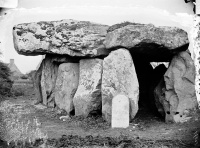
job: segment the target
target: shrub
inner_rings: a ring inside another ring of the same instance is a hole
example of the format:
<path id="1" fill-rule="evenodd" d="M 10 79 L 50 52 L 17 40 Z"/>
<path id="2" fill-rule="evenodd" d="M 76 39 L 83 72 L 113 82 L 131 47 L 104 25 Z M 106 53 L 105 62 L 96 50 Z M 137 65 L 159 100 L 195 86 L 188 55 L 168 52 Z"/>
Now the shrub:
<path id="1" fill-rule="evenodd" d="M 13 87 L 11 92 L 12 96 L 18 97 L 19 96 L 23 96 L 24 94 L 24 89 L 19 87 L 15 87 L 17 86 Z"/>
<path id="2" fill-rule="evenodd" d="M 5 97 L 10 95 L 13 82 L 12 81 L 10 78 L 11 74 L 11 72 L 7 65 L 4 63 L 0 61 L 0 96 L 1 96 L 0 98 Z"/>

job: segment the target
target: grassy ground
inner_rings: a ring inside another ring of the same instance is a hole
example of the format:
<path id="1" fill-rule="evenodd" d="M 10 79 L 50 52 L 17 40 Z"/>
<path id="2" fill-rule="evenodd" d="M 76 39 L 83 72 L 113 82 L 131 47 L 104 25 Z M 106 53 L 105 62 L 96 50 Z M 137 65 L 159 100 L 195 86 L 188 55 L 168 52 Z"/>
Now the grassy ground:
<path id="1" fill-rule="evenodd" d="M 60 117 L 66 115 L 64 111 L 52 108 L 47 108 L 42 105 L 34 105 L 35 98 L 32 86 L 28 85 L 29 86 L 15 86 L 18 91 L 24 91 L 19 95 L 2 102 L 1 101 L 0 108 L 1 118 L 0 131 L 1 139 L 11 144 L 7 147 L 19 148 L 21 147 L 30 148 L 28 147 L 37 148 L 41 147 L 52 148 L 79 147 L 98 148 L 96 147 L 103 148 L 113 147 L 122 148 L 182 148 L 195 147 L 195 140 L 194 135 L 196 131 L 200 131 L 200 126 L 198 118 L 195 120 L 188 123 L 180 124 L 168 124 L 158 117 L 144 110 L 140 110 L 134 120 L 131 122 L 129 127 L 125 129 L 112 129 L 109 124 L 104 121 L 101 116 L 91 116 L 87 118 L 73 116 L 60 121 Z M 2 148 L 6 148 L 5 144 Z"/>

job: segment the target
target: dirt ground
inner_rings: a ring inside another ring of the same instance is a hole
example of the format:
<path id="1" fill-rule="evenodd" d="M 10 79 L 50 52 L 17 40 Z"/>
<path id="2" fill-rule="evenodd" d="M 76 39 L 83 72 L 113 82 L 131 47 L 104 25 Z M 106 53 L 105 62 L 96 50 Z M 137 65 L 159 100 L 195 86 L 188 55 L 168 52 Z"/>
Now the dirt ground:
<path id="1" fill-rule="evenodd" d="M 47 108 L 41 104 L 37 105 L 34 105 L 35 97 L 32 86 L 23 86 L 24 95 L 11 98 L 1 103 L 0 110 L 2 114 L 1 122 L 2 124 L 1 133 L 1 137 L 3 140 L 11 142 L 10 148 L 12 145 L 12 141 L 18 139 L 22 140 L 28 137 L 34 138 L 30 135 L 30 131 L 35 131 L 35 139 L 42 138 L 30 146 L 28 144 L 24 147 L 44 147 L 44 142 L 47 148 L 48 147 L 105 147 L 103 148 L 112 147 L 122 148 L 125 147 L 136 147 L 140 148 L 144 147 L 161 148 L 180 148 L 195 147 L 195 140 L 194 136 L 196 131 L 200 131 L 200 122 L 199 117 L 189 122 L 177 124 L 171 123 L 165 123 L 164 120 L 141 108 L 134 120 L 132 120 L 129 127 L 125 129 L 118 129 L 116 128 L 112 129 L 109 124 L 104 121 L 100 116 L 91 116 L 87 118 L 77 117 L 69 117 L 64 120 L 59 117 L 67 115 L 60 110 L 52 108 Z M 24 123 L 20 126 L 16 126 L 17 122 Z M 23 130 L 23 126 L 27 125 L 26 130 Z M 17 138 L 16 134 L 17 132 L 19 136 Z M 36 124 L 34 124 L 35 120 Z"/>

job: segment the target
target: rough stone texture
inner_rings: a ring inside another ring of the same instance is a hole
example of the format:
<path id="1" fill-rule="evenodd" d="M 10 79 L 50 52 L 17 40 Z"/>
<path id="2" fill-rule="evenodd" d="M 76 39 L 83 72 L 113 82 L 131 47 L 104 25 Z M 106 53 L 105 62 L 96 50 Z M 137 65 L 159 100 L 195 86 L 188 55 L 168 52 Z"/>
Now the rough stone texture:
<path id="1" fill-rule="evenodd" d="M 59 54 L 63 54 L 73 56 L 89 56 L 94 57 L 92 56 L 107 55 L 108 53 L 103 44 L 108 26 L 99 24 L 92 23 L 87 21 L 79 21 L 68 19 L 70 20 L 52 21 L 48 22 L 26 23 L 17 25 L 13 27 L 14 46 L 16 50 L 19 54 L 28 55 L 36 55 L 50 53 Z"/>
<path id="2" fill-rule="evenodd" d="M 182 52 L 175 56 L 171 62 L 169 67 L 164 76 L 165 86 L 165 88 L 162 81 L 160 84 L 161 88 L 159 88 L 161 93 L 162 98 L 159 98 L 160 102 L 162 105 L 164 109 L 166 122 L 184 122 L 188 120 L 196 110 L 198 105 L 196 96 L 195 91 L 195 69 L 194 64 L 188 52 Z M 165 92 L 163 95 L 163 91 Z"/>
<path id="3" fill-rule="evenodd" d="M 96 59 L 84 59 L 80 60 L 80 76 L 78 88 L 75 94 L 73 101 L 75 108 L 75 115 L 78 116 L 82 115 L 83 116 L 87 116 L 91 113 L 101 110 L 102 104 L 101 94 L 101 90 L 102 70 L 102 62 L 103 60 L 94 58 Z"/>
<path id="4" fill-rule="evenodd" d="M 34 83 L 33 81 L 34 84 L 35 92 L 37 99 L 37 103 L 42 103 L 43 102 L 42 99 L 43 101 L 42 95 L 41 80 L 43 65 L 43 61 L 40 65 L 40 66 L 36 72 L 34 74 Z"/>
<path id="5" fill-rule="evenodd" d="M 72 59 L 72 57 L 60 55 L 56 55 L 46 54 L 45 58 L 43 60 L 41 65 L 40 65 L 42 68 L 40 84 L 41 89 L 42 99 L 43 104 L 48 106 L 55 107 L 55 86 L 57 77 L 58 69 L 58 68 L 61 63 L 78 62 L 79 60 L 75 58 Z"/>
<path id="6" fill-rule="evenodd" d="M 112 120 L 111 124 L 112 128 L 127 128 L 129 125 L 129 105 L 130 107 L 129 102 L 130 102 L 128 97 L 124 95 L 118 95 L 114 97 L 112 101 Z"/>
<path id="7" fill-rule="evenodd" d="M 46 55 L 45 59 L 43 59 L 42 63 L 43 69 L 42 67 L 41 84 L 42 93 L 43 103 L 45 105 L 54 107 L 55 99 L 55 93 L 54 88 L 55 90 L 55 85 L 57 77 L 58 69 L 58 64 L 57 64 L 51 61 L 53 60 L 52 56 L 48 55 Z"/>
<path id="8" fill-rule="evenodd" d="M 198 15 L 194 15 L 194 17 L 193 26 L 191 27 L 190 38 L 191 49 L 190 50 L 193 56 L 191 57 L 194 57 L 195 68 L 196 72 L 195 85 L 196 94 L 199 108 L 200 108 L 200 45 L 199 47 L 200 43 L 199 37 L 200 35 L 200 17 Z"/>
<path id="9" fill-rule="evenodd" d="M 61 109 L 64 109 L 69 115 L 72 110 L 73 112 L 74 107 L 73 102 L 73 98 L 78 86 L 79 76 L 79 63 L 62 63 L 64 64 L 60 64 L 58 70 L 58 76 L 56 81 L 55 94 L 55 102 L 57 106 Z"/>
<path id="10" fill-rule="evenodd" d="M 119 49 L 115 51 L 113 51 L 104 59 L 103 64 L 102 86 L 102 114 L 106 121 L 111 122 L 111 118 L 112 100 L 116 95 L 120 94 L 124 95 L 128 97 L 130 101 L 130 117 L 132 120 L 135 116 L 138 110 L 138 106 L 139 88 L 138 80 L 136 75 L 135 68 L 132 58 L 128 50 L 124 49 Z"/>
<path id="11" fill-rule="evenodd" d="M 155 27 L 154 25 L 150 24 L 146 25 L 142 24 L 129 24 L 125 26 L 122 26 L 114 30 L 107 33 L 104 43 L 107 49 L 112 48 L 123 47 L 128 49 L 132 52 L 136 52 L 142 54 L 147 57 L 149 61 L 162 62 L 171 60 L 172 56 L 178 51 L 180 51 L 187 50 L 189 43 L 188 39 L 187 34 L 188 33 L 183 30 L 175 27 Z"/>

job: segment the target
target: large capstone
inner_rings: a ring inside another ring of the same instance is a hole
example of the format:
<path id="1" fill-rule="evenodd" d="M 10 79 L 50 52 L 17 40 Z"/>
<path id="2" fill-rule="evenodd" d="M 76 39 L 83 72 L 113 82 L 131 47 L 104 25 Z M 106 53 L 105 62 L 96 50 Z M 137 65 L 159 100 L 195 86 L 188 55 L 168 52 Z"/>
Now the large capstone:
<path id="1" fill-rule="evenodd" d="M 98 59 L 97 58 L 93 59 L 84 59 L 80 60 L 80 76 L 78 88 L 75 95 L 73 100 L 75 108 L 75 114 L 76 116 L 80 116 L 81 115 L 86 117 L 87 116 L 91 113 L 96 113 L 94 114 L 101 112 L 102 103 L 101 94 L 101 90 L 102 70 L 102 59 Z"/>
<path id="2" fill-rule="evenodd" d="M 185 50 L 187 50 L 189 43 L 188 39 L 187 32 L 181 29 L 174 27 L 157 27 L 151 24 L 133 24 L 127 23 L 126 25 L 122 24 L 118 24 L 118 26 L 115 25 L 111 30 L 112 26 L 109 28 L 104 43 L 107 49 L 114 49 L 119 47 L 123 47 L 130 50 L 131 53 L 137 53 L 144 57 L 148 60 L 154 62 L 152 61 L 159 62 L 163 62 L 171 60 L 172 56 L 176 53 Z"/>
<path id="3" fill-rule="evenodd" d="M 75 94 L 78 87 L 79 75 L 79 63 L 62 63 L 64 64 L 60 64 L 58 70 L 58 76 L 56 81 L 55 94 L 55 102 L 57 106 L 61 109 L 64 109 L 69 115 L 74 109 L 73 100 L 74 94 Z"/>
<path id="4" fill-rule="evenodd" d="M 171 62 L 169 67 L 164 76 L 164 81 L 161 81 L 157 87 L 157 95 L 160 103 L 159 107 L 159 111 L 163 114 L 163 110 L 165 113 L 165 118 L 166 122 L 184 122 L 194 115 L 198 105 L 196 96 L 195 91 L 195 70 L 194 63 L 191 58 L 188 52 L 185 51 L 180 53 L 176 56 L 175 56 Z M 161 109 L 161 108 L 161 103 L 163 107 L 163 109 Z"/>
<path id="5" fill-rule="evenodd" d="M 115 51 L 113 51 L 104 59 L 103 64 L 102 86 L 102 114 L 106 121 L 111 122 L 112 110 L 111 112 L 112 106 L 112 100 L 115 96 L 120 94 L 125 95 L 128 99 L 129 97 L 130 105 L 130 117 L 132 120 L 135 116 L 138 110 L 138 108 L 139 86 L 137 77 L 134 64 L 131 56 L 128 50 L 124 49 L 119 49 Z"/>
<path id="6" fill-rule="evenodd" d="M 106 55 L 108 54 L 104 47 L 103 42 L 105 38 L 107 32 L 108 26 L 89 22 L 87 21 L 79 21 L 68 19 L 70 20 L 52 21 L 48 22 L 26 23 L 17 25 L 13 27 L 13 31 L 14 45 L 16 50 L 19 54 L 28 55 L 36 55 L 49 53 L 54 54 L 59 54 L 64 55 L 62 54 L 73 56 L 87 56 L 92 57 L 102 55 Z"/>

